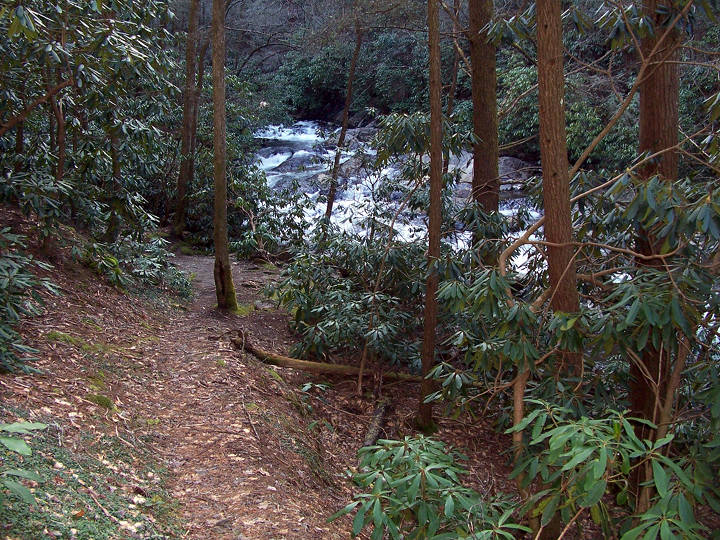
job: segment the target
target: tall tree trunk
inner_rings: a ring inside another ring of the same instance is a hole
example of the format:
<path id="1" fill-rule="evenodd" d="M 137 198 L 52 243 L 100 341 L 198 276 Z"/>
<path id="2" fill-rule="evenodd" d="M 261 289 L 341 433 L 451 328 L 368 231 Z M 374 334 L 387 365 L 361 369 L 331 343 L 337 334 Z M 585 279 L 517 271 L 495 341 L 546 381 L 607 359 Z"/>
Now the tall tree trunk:
<path id="1" fill-rule="evenodd" d="M 436 334 L 438 309 L 437 296 L 439 275 L 436 267 L 440 254 L 442 170 L 442 88 L 439 37 L 439 13 L 438 0 L 428 0 L 428 23 L 430 105 L 431 116 L 430 121 L 430 200 L 428 234 L 429 232 L 429 242 L 427 259 L 428 273 L 426 284 L 422 354 L 422 373 L 425 378 L 432 369 L 435 362 Z M 433 428 L 432 404 L 425 402 L 426 397 L 434 390 L 434 384 L 432 380 L 425 379 L 421 385 L 418 418 L 417 423 L 421 429 L 429 430 Z"/>
<path id="2" fill-rule="evenodd" d="M 564 102 L 564 82 L 562 28 L 562 3 L 557 0 L 538 0 L 536 4 L 537 14 L 537 45 L 541 157 L 545 222 L 544 228 L 547 241 L 555 245 L 548 246 L 547 255 L 551 296 L 551 306 L 554 311 L 575 312 L 579 311 L 579 298 L 576 281 L 576 274 L 572 243 L 572 229 L 566 132 Z M 559 538 L 561 527 L 559 512 L 535 537 L 544 540 Z M 581 373 L 582 355 L 567 353 L 563 355 L 565 368 L 577 374 Z M 536 529 L 539 525 L 537 518 L 531 518 L 531 525 Z"/>
<path id="3" fill-rule="evenodd" d="M 655 0 L 646 0 L 642 6 L 645 16 L 655 23 L 654 33 L 641 40 L 641 52 L 643 60 L 649 63 L 647 74 L 640 84 L 639 131 L 639 153 L 655 153 L 674 147 L 678 142 L 679 111 L 679 77 L 676 52 L 680 42 L 680 33 L 675 29 L 670 30 L 663 42 L 658 45 L 658 40 L 665 34 L 666 28 L 661 25 L 665 14 L 658 14 L 658 8 L 664 12 L 672 12 L 672 4 Z M 630 364 L 630 387 L 631 415 L 659 424 L 661 411 L 671 405 L 674 394 L 673 387 L 668 392 L 668 383 L 672 371 L 670 351 L 656 348 L 649 341 L 641 355 Z M 672 182 L 678 179 L 678 152 L 671 149 L 641 168 L 640 174 L 646 181 L 658 175 L 663 181 Z M 650 256 L 660 253 L 664 239 L 645 229 L 639 229 L 636 238 L 636 250 L 643 255 Z M 632 482 L 637 494 L 637 511 L 642 512 L 649 507 L 650 490 L 640 486 L 650 479 L 651 471 L 640 467 Z M 640 438 L 653 440 L 657 434 L 646 425 L 638 423 L 634 428 Z M 636 264 L 640 266 L 660 268 L 663 262 L 660 258 L 638 259 Z"/>
<path id="4" fill-rule="evenodd" d="M 655 0 L 644 2 L 643 9 L 648 17 L 655 22 L 656 28 L 653 36 L 642 39 L 641 50 L 646 62 L 650 63 L 648 74 L 641 83 L 640 89 L 639 152 L 658 152 L 674 146 L 678 143 L 678 124 L 679 76 L 676 61 L 679 36 L 678 31 L 672 30 L 653 56 L 649 57 L 665 29 L 659 26 L 663 16 L 657 14 L 659 3 Z M 643 367 L 633 363 L 630 370 L 630 396 L 633 415 L 655 422 L 659 408 L 658 397 L 653 389 L 656 385 L 660 396 L 664 394 L 661 378 L 669 375 L 669 356 L 648 344 L 642 355 Z M 640 173 L 647 181 L 656 176 L 667 182 L 674 182 L 678 176 L 678 152 L 670 150 L 664 153 L 641 169 Z M 636 241 L 637 251 L 646 256 L 658 254 L 665 239 L 656 237 L 651 231 L 640 229 Z M 638 266 L 660 267 L 663 262 L 659 259 L 637 259 Z M 649 438 L 647 427 L 639 426 L 644 437 Z M 662 6 L 667 10 L 671 6 Z"/>
<path id="5" fill-rule="evenodd" d="M 56 146 L 55 116 L 52 104 L 48 102 L 48 119 L 49 141 L 49 150 L 51 153 L 55 150 Z"/>
<path id="6" fill-rule="evenodd" d="M 213 140 L 214 154 L 214 245 L 215 253 L 214 276 L 219 310 L 236 311 L 238 306 L 232 276 L 232 271 L 229 259 L 227 220 L 227 189 L 226 166 L 227 153 L 226 130 L 225 75 L 225 4 L 223 0 L 213 0 L 212 19 L 212 40 L 213 44 L 212 61 L 213 96 L 213 112 L 214 134 Z"/>
<path id="7" fill-rule="evenodd" d="M 538 0 L 537 5 L 538 79 L 539 91 L 540 136 L 545 222 L 544 228 L 547 241 L 555 245 L 548 247 L 547 252 L 550 285 L 552 289 L 552 307 L 554 311 L 575 312 L 580 310 L 572 243 L 572 231 L 569 180 L 564 103 L 564 84 L 561 3 L 556 0 Z"/>
<path id="8" fill-rule="evenodd" d="M 186 50 L 186 56 L 185 85 L 183 97 L 183 121 L 181 145 L 181 159 L 177 184 L 177 199 L 176 210 L 173 223 L 173 231 L 176 236 L 181 236 L 184 229 L 187 205 L 187 191 L 191 174 L 190 170 L 193 163 L 191 158 L 192 146 L 192 133 L 194 113 L 193 105 L 195 98 L 196 87 L 195 80 L 196 76 L 197 42 L 199 11 L 199 0 L 191 0 L 190 4 Z"/>
<path id="9" fill-rule="evenodd" d="M 477 141 L 473 148 L 473 183 L 472 187 L 473 199 L 482 206 L 485 211 L 497 211 L 499 204 L 498 138 L 496 58 L 495 46 L 488 40 L 482 29 L 491 22 L 493 14 L 493 0 L 469 0 L 469 30 L 472 98 L 473 104 L 473 130 Z"/>
<path id="10" fill-rule="evenodd" d="M 353 86 L 357 63 L 362 45 L 363 37 L 363 30 L 360 25 L 359 18 L 355 17 L 355 25 L 356 41 L 354 50 L 349 69 L 347 84 L 346 97 L 343 112 L 342 125 L 338 141 L 338 145 L 331 173 L 330 183 L 325 216 L 325 221 L 329 223 L 332 213 L 334 203 L 336 198 L 340 161 L 348 127 L 349 117 L 349 112 L 352 101 Z"/>

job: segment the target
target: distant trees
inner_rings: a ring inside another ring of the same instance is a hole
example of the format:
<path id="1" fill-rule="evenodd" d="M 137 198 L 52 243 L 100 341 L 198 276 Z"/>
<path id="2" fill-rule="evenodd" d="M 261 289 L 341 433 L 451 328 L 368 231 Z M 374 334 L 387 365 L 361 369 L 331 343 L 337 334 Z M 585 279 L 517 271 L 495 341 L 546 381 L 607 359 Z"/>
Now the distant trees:
<path id="1" fill-rule="evenodd" d="M 199 13 L 199 0 L 190 0 L 190 4 L 188 16 L 188 29 L 186 43 L 185 68 L 185 83 L 183 93 L 183 117 L 181 135 L 181 148 L 180 163 L 177 184 L 177 193 L 173 223 L 173 233 L 180 238 L 185 226 L 188 185 L 194 173 L 193 139 L 194 135 L 194 125 L 197 114 L 197 99 L 196 72 Z"/>

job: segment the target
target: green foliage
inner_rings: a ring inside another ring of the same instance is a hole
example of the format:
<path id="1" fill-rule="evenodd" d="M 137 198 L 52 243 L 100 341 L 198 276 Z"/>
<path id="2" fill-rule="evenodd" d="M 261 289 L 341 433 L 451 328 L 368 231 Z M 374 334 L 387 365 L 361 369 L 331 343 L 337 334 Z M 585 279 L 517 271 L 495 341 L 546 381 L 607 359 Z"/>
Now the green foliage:
<path id="1" fill-rule="evenodd" d="M 4 446 L 6 450 L 27 457 L 32 456 L 32 450 L 20 435 L 29 435 L 33 431 L 46 429 L 46 424 L 39 423 L 21 422 L 9 424 L 5 423 L 0 423 L 0 445 Z M 42 482 L 42 477 L 26 468 L 13 468 L 1 467 L 0 472 L 0 484 L 13 495 L 18 498 L 26 505 L 35 505 L 35 498 L 27 487 L 21 483 L 20 478 L 37 482 Z M 0 511 L 5 505 L 5 494 L 0 489 Z"/>
<path id="2" fill-rule="evenodd" d="M 115 286 L 124 287 L 131 285 L 142 287 L 152 287 L 168 291 L 183 298 L 189 298 L 192 293 L 192 287 L 187 276 L 171 263 L 173 255 L 167 249 L 168 242 L 158 237 L 145 242 L 139 242 L 129 238 L 123 238 L 121 242 L 110 244 L 95 242 L 87 244 L 83 249 L 75 248 L 74 253 L 85 265 L 95 270 Z"/>
<path id="3" fill-rule="evenodd" d="M 0 16 L 0 33 L 11 36 L 0 45 L 3 97 L 0 115 L 7 119 L 22 115 L 27 104 L 41 98 L 55 85 L 67 85 L 51 98 L 51 105 L 62 105 L 66 132 L 64 171 L 58 171 L 60 153 L 49 145 L 48 126 L 39 119 L 40 108 L 31 109 L 23 124 L 22 153 L 16 155 L 14 146 L 4 135 L 0 149 L 3 159 L 3 196 L 40 218 L 42 226 L 51 226 L 54 221 L 71 217 L 77 222 L 103 230 L 112 218 L 120 218 L 124 225 L 137 230 L 148 226 L 149 218 L 140 191 L 163 176 L 164 159 L 174 153 L 171 139 L 162 137 L 158 125 L 165 122 L 174 88 L 165 75 L 172 62 L 165 52 L 170 36 L 157 26 L 167 15 L 167 4 L 155 1 L 139 6 L 130 2 L 114 2 L 112 15 L 99 6 L 90 9 L 82 2 L 68 2 L 60 8 L 40 1 L 32 1 Z M 113 168 L 109 139 L 112 134 L 123 137 L 117 155 L 123 175 L 109 183 Z"/>
<path id="4" fill-rule="evenodd" d="M 324 48 L 316 54 L 298 53 L 292 53 L 286 57 L 285 61 L 276 75 L 277 81 L 287 90 L 285 96 L 287 106 L 301 118 L 327 119 L 342 108 L 345 95 L 345 88 L 350 57 L 352 53 L 348 44 L 339 43 L 333 46 Z"/>
<path id="5" fill-rule="evenodd" d="M 303 337 L 296 351 L 304 355 L 308 354 L 323 355 L 335 350 L 361 350 L 365 343 L 371 352 L 393 363 L 401 362 L 416 365 L 419 359 L 417 350 L 411 339 L 417 329 L 417 321 L 408 314 L 409 302 L 418 310 L 419 293 L 423 286 L 423 254 L 418 245 L 402 245 L 392 248 L 386 254 L 383 244 L 332 232 L 321 250 L 305 249 L 297 254 L 272 292 L 273 296 L 294 315 L 293 326 Z M 375 292 L 375 283 L 382 260 L 386 260 L 385 268 L 379 277 L 379 289 Z"/>
<path id="6" fill-rule="evenodd" d="M 406 437 L 403 441 L 380 440 L 377 445 L 361 448 L 359 472 L 353 474 L 352 478 L 361 491 L 350 504 L 330 518 L 332 520 L 356 510 L 351 533 L 356 537 L 366 526 L 372 526 L 371 538 L 445 539 L 458 538 L 487 539 L 503 538 L 512 539 L 519 533 L 528 529 L 512 521 L 513 508 L 507 500 L 499 499 L 489 502 L 483 501 L 478 493 L 461 484 L 461 477 L 466 471 L 457 463 L 463 456 L 446 448 L 443 442 L 420 436 L 415 438 Z"/>
<path id="7" fill-rule="evenodd" d="M 356 72 L 351 110 L 358 113 L 372 107 L 382 113 L 410 113 L 427 110 L 428 77 L 427 72 L 428 53 L 426 40 L 420 35 L 387 30 L 365 34 Z M 286 89 L 285 104 L 297 117 L 333 121 L 344 105 L 349 66 L 354 46 L 354 40 L 339 39 L 312 53 L 296 52 L 288 54 L 274 78 L 274 83 Z M 454 50 L 450 42 L 442 42 L 443 63 L 445 67 L 444 80 L 449 81 Z"/>
<path id="8" fill-rule="evenodd" d="M 420 322 L 415 315 L 421 310 L 427 269 L 423 228 L 417 225 L 427 206 L 428 188 L 421 180 L 427 172 L 427 161 L 423 159 L 429 148 L 429 120 L 426 114 L 417 113 L 413 115 L 391 114 L 381 120 L 382 128 L 374 142 L 377 149 L 375 163 L 368 175 L 374 189 L 366 205 L 367 218 L 360 222 L 343 224 L 343 228 L 358 231 L 353 233 L 326 226 L 320 227 L 306 245 L 296 250 L 294 260 L 284 269 L 283 278 L 270 293 L 294 315 L 294 328 L 303 336 L 296 353 L 324 355 L 334 351 L 364 352 L 392 364 L 401 363 L 418 368 L 419 358 L 417 338 Z M 472 137 L 446 120 L 445 149 L 446 154 L 458 154 L 470 144 Z M 448 174 L 443 202 L 446 218 L 445 231 L 454 231 L 453 208 L 450 191 L 456 176 Z M 381 172 L 389 163 L 401 167 L 401 175 L 391 178 Z M 453 255 L 445 243 L 442 264 L 451 267 Z M 397 199 L 404 200 L 405 212 L 397 212 Z M 401 226 L 404 232 L 416 236 L 413 240 L 401 237 Z"/>
<path id="9" fill-rule="evenodd" d="M 32 505 L 16 497 L 6 497 L 0 505 L 0 518 L 6 535 L 16 538 L 42 538 L 51 535 L 61 538 L 77 538 L 83 540 L 124 537 L 165 538 L 181 535 L 180 521 L 172 497 L 163 487 L 164 473 L 154 457 L 141 450 L 142 446 L 129 449 L 126 442 L 114 437 L 85 433 L 79 434 L 78 444 L 73 451 L 69 445 L 59 446 L 60 431 L 51 424 L 49 428 L 32 439 L 32 455 L 22 455 L 12 452 L 1 454 L 3 460 L 2 473 L 23 470 L 29 473 L 13 477 L 35 501 Z M 5 494 L 0 489 L 0 499 Z M 48 480 L 36 487 L 43 479 Z"/>
<path id="10" fill-rule="evenodd" d="M 0 314 L 0 371 L 20 369 L 26 371 L 30 369 L 25 363 L 35 351 L 23 343 L 15 327 L 23 316 L 38 315 L 41 299 L 38 293 L 38 287 L 53 293 L 57 292 L 50 280 L 38 278 L 32 273 L 33 268 L 49 270 L 50 266 L 34 259 L 22 251 L 26 248 L 25 237 L 11 233 L 9 228 L 0 230 Z"/>
<path id="11" fill-rule="evenodd" d="M 669 450 L 674 437 L 669 435 L 655 442 L 638 439 L 633 425 L 642 421 L 611 410 L 604 419 L 576 418 L 573 410 L 544 402 L 529 400 L 532 410 L 522 422 L 507 432 L 523 430 L 530 432 L 527 455 L 518 462 L 512 476 L 522 478 L 522 485 L 527 486 L 539 480 L 543 487 L 528 503 L 545 527 L 558 511 L 563 522 L 568 523 L 579 510 L 587 508 L 593 520 L 602 527 L 605 536 L 620 534 L 623 540 L 630 540 L 643 536 L 653 538 L 658 534 L 663 538 L 703 538 L 705 529 L 695 518 L 694 509 L 698 504 L 709 504 L 716 509 L 720 504 L 720 491 L 705 474 L 697 470 L 693 461 Z M 655 495 L 647 512 L 618 520 L 606 495 L 615 494 L 616 505 L 633 508 L 637 494 L 630 492 L 631 477 L 638 469 L 650 471 Z M 633 521 L 641 523 L 633 528 Z"/>

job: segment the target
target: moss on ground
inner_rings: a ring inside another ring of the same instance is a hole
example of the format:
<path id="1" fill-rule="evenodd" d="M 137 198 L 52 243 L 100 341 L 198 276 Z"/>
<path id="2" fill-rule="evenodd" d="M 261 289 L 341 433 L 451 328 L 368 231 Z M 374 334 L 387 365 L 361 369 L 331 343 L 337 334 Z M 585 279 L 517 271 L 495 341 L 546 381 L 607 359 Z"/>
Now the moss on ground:
<path id="1" fill-rule="evenodd" d="M 0 520 L 3 538 L 70 538 L 79 540 L 129 538 L 165 538 L 182 536 L 182 526 L 176 506 L 164 486 L 166 472 L 149 452 L 143 450 L 142 440 L 133 446 L 119 437 L 86 433 L 73 443 L 65 438 L 64 433 L 51 418 L 44 420 L 51 425 L 46 431 L 35 434 L 28 442 L 33 451 L 32 456 L 23 456 L 0 449 L 0 470 L 20 468 L 35 472 L 44 480 L 40 482 L 22 481 L 34 494 L 37 505 L 31 506 L 0 490 Z M 0 412 L 4 417 L 7 410 L 0 406 Z"/>

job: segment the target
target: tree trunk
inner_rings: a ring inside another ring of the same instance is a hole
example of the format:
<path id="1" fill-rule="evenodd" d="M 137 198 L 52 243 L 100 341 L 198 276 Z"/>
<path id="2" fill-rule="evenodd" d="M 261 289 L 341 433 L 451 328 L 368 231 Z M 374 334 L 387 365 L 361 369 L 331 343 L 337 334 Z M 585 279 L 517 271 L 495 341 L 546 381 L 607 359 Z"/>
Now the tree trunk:
<path id="1" fill-rule="evenodd" d="M 15 163 L 14 170 L 16 173 L 22 171 L 24 163 L 24 122 L 19 122 L 16 129 L 15 150 Z"/>
<path id="2" fill-rule="evenodd" d="M 473 148 L 473 182 L 472 186 L 473 200 L 481 205 L 486 212 L 497 211 L 499 206 L 498 129 L 496 84 L 496 48 L 481 31 L 493 18 L 493 0 L 469 0 L 469 30 L 472 98 L 473 104 L 473 130 L 477 141 Z"/>
<path id="3" fill-rule="evenodd" d="M 658 14 L 658 9 L 672 12 L 672 5 L 654 0 L 644 1 L 642 8 L 646 17 L 654 22 L 655 28 L 653 33 L 641 41 L 641 52 L 643 60 L 649 63 L 646 75 L 640 84 L 639 129 L 639 153 L 655 153 L 674 147 L 678 142 L 679 111 L 679 76 L 677 62 L 677 51 L 680 41 L 680 33 L 675 29 L 670 30 L 663 43 L 657 44 L 667 29 L 661 24 L 665 16 Z M 657 349 L 649 341 L 640 356 L 631 363 L 629 389 L 632 415 L 658 424 L 662 410 L 670 411 L 675 390 L 668 385 L 673 369 L 669 350 Z M 639 169 L 641 177 L 648 181 L 658 175 L 664 182 L 674 182 L 678 177 L 678 152 L 671 149 Z M 653 232 L 640 228 L 636 238 L 636 250 L 643 255 L 650 256 L 660 253 L 664 238 L 657 237 Z M 632 480 L 637 496 L 636 512 L 642 512 L 649 507 L 650 490 L 640 486 L 650 479 L 651 471 L 640 468 Z M 635 427 L 637 435 L 642 439 L 654 440 L 657 434 L 646 425 L 638 423 Z M 635 264 L 642 267 L 662 267 L 662 259 L 638 259 Z"/>
<path id="4" fill-rule="evenodd" d="M 194 168 L 197 145 L 197 129 L 199 117 L 199 104 L 204 84 L 205 59 L 210 41 L 207 37 L 202 44 L 198 55 L 197 72 L 197 78 L 195 86 L 195 91 L 193 95 L 192 106 L 191 144 L 191 148 L 188 169 L 188 185 L 192 184 L 194 177 Z"/>
<path id="5" fill-rule="evenodd" d="M 352 101 L 353 84 L 354 82 L 357 63 L 362 45 L 363 37 L 363 31 L 356 16 L 355 23 L 356 42 L 349 69 L 346 94 L 346 98 L 343 111 L 342 125 L 337 145 L 338 145 L 331 174 L 329 190 L 325 215 L 325 221 L 329 224 L 336 196 L 340 161 L 348 127 L 349 117 L 349 112 Z"/>
<path id="6" fill-rule="evenodd" d="M 552 299 L 551 304 L 554 311 L 575 312 L 579 311 L 579 298 L 576 283 L 576 273 L 573 253 L 570 197 L 564 102 L 564 84 L 561 3 L 556 0 L 539 0 L 537 6 L 539 111 L 540 115 L 540 144 L 542 168 L 545 221 L 544 229 L 547 241 L 556 245 L 547 247 L 547 255 Z"/>
<path id="7" fill-rule="evenodd" d="M 564 82 L 562 28 L 562 3 L 557 0 L 538 0 L 536 4 L 537 12 L 537 45 L 540 127 L 540 145 L 543 180 L 543 194 L 545 218 L 544 228 L 546 239 L 556 246 L 548 246 L 547 255 L 551 293 L 551 306 L 554 311 L 579 312 L 579 300 L 573 251 L 569 179 L 564 103 Z M 536 538 L 548 540 L 558 538 L 561 528 L 559 512 L 544 528 L 540 529 Z M 564 366 L 577 374 L 581 374 L 582 356 L 578 354 L 563 354 Z M 540 524 L 537 519 L 531 519 L 531 526 L 536 530 Z"/>
<path id="8" fill-rule="evenodd" d="M 121 186 L 121 168 L 119 154 L 119 146 L 118 127 L 114 126 L 114 120 L 108 132 L 108 138 L 110 146 L 110 151 L 112 163 L 112 177 L 110 190 L 110 215 L 106 231 L 104 237 L 104 241 L 110 243 L 116 242 L 120 234 L 120 227 L 121 225 L 119 213 L 120 209 L 119 194 Z"/>
<path id="9" fill-rule="evenodd" d="M 453 9 L 454 16 L 453 21 L 453 33 L 454 51 L 452 68 L 451 73 L 451 83 L 448 92 L 446 115 L 449 119 L 454 112 L 455 100 L 455 96 L 457 92 L 457 88 L 459 68 L 460 57 L 457 44 L 457 36 L 460 31 L 457 23 L 460 9 L 460 0 L 454 0 Z M 449 169 L 450 155 L 448 154 L 443 161 L 443 176 L 447 173 Z"/>
<path id="10" fill-rule="evenodd" d="M 51 103 L 48 103 L 48 119 L 49 141 L 49 150 L 51 153 L 55 150 L 56 144 L 55 118 L 53 107 Z"/>
<path id="11" fill-rule="evenodd" d="M 435 362 L 436 334 L 438 307 L 437 299 L 438 279 L 437 262 L 440 255 L 442 171 L 442 119 L 441 72 L 439 38 L 439 15 L 438 0 L 428 0 L 428 33 L 430 73 L 429 81 L 430 91 L 430 206 L 428 214 L 429 220 L 428 228 L 429 242 L 427 259 L 428 273 L 426 284 L 422 357 L 422 373 L 425 378 L 432 369 Z M 426 397 L 433 392 L 435 386 L 432 380 L 425 379 L 421 385 L 417 425 L 422 429 L 431 430 L 434 425 L 432 415 L 432 404 L 425 402 Z"/>
<path id="12" fill-rule="evenodd" d="M 55 176 L 56 182 L 60 182 L 63 179 L 65 167 L 66 148 L 65 145 L 66 125 L 62 103 L 61 103 L 53 96 L 49 100 L 57 128 L 56 133 L 56 140 L 58 152 L 58 157 L 56 165 Z M 59 70 L 57 74 L 58 83 L 62 82 L 60 76 Z M 48 87 L 48 92 L 51 90 Z"/>
<path id="13" fill-rule="evenodd" d="M 213 44 L 212 61 L 213 94 L 214 152 L 214 245 L 215 253 L 214 278 L 219 309 L 234 311 L 238 310 L 229 257 L 227 222 L 227 189 L 226 166 L 227 153 L 226 130 L 225 75 L 225 3 L 221 0 L 213 0 L 212 19 L 212 40 Z"/>
<path id="14" fill-rule="evenodd" d="M 195 98 L 196 86 L 195 82 L 196 72 L 198 22 L 199 14 L 199 0 L 191 0 L 190 4 L 186 53 L 185 87 L 183 97 L 183 121 L 181 145 L 181 159 L 177 184 L 177 202 L 173 225 L 173 233 L 180 238 L 184 229 L 187 204 L 187 191 L 191 174 L 190 170 L 193 163 L 191 158 L 192 146 L 192 133 L 194 113 L 193 103 Z"/>

